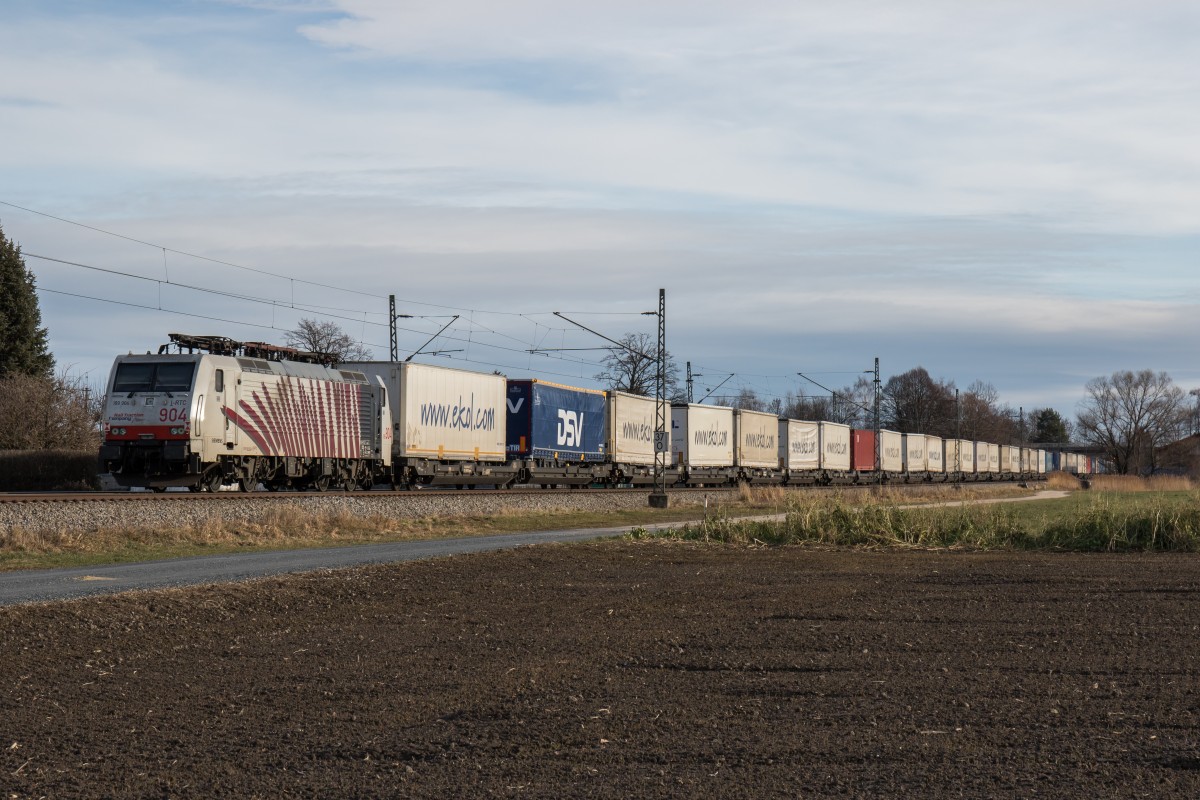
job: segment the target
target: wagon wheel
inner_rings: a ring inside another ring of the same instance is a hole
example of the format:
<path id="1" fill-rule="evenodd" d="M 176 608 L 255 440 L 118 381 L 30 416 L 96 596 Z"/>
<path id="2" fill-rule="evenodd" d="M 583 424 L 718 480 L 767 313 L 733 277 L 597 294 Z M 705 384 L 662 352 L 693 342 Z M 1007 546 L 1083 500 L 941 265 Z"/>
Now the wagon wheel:
<path id="1" fill-rule="evenodd" d="M 247 477 L 240 477 L 237 481 L 238 490 L 243 493 L 255 491 L 260 481 L 264 476 L 265 471 L 262 463 L 256 458 L 250 460 L 248 467 L 243 470 Z"/>
<path id="2" fill-rule="evenodd" d="M 215 492 L 219 490 L 223 482 L 223 478 L 219 469 L 211 469 L 201 475 L 198 480 L 197 484 L 188 487 L 191 492 Z"/>

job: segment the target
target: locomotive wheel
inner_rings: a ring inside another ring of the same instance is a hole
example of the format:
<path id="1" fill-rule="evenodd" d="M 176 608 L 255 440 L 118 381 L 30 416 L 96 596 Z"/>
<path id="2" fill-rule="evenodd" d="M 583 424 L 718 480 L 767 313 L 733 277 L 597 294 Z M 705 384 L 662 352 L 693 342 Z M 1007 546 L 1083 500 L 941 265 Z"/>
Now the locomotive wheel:
<path id="1" fill-rule="evenodd" d="M 200 491 L 207 492 L 217 492 L 222 487 L 223 481 L 221 472 L 214 470 L 202 476 L 200 486 Z"/>
<path id="2" fill-rule="evenodd" d="M 312 479 L 309 487 L 312 491 L 323 492 L 329 491 L 331 484 L 331 478 L 327 475 L 322 475 Z"/>

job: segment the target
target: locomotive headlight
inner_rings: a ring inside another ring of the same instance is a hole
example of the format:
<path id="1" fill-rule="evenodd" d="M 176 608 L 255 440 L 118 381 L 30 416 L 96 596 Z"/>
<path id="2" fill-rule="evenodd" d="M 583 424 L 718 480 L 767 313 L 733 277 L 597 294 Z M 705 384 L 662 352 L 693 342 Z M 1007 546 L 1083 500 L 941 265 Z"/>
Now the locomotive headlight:
<path id="1" fill-rule="evenodd" d="M 170 431 L 172 435 L 184 435 L 186 432 L 186 428 L 182 427 L 171 427 Z"/>
<path id="2" fill-rule="evenodd" d="M 112 434 L 118 436 L 122 436 L 126 434 L 126 429 L 122 427 L 115 427 L 111 429 Z"/>

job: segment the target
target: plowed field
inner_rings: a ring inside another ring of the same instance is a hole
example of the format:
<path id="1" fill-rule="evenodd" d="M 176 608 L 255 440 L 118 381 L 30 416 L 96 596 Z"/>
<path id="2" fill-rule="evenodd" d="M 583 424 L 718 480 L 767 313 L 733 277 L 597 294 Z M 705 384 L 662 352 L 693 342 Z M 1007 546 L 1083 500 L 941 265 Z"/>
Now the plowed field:
<path id="1" fill-rule="evenodd" d="M 5 797 L 681 797 L 1199 797 L 1200 781 L 1200 557 L 1182 555 L 965 554 L 826 551 L 626 542 L 544 547 L 231 585 L 0 609 L 0 781 Z"/>

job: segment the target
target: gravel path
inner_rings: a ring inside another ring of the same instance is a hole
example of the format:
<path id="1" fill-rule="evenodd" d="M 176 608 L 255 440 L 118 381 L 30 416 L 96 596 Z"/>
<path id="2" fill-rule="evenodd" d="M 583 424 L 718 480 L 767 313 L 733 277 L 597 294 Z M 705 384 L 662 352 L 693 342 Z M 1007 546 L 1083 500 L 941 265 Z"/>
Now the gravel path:
<path id="1" fill-rule="evenodd" d="M 137 590 L 232 582 L 275 575 L 443 557 L 554 542 L 574 542 L 621 535 L 627 527 L 543 532 L 424 541 L 397 542 L 343 547 L 205 556 L 125 564 L 102 565 L 78 568 L 0 573 L 0 606 L 32 602 L 60 600 Z"/>

